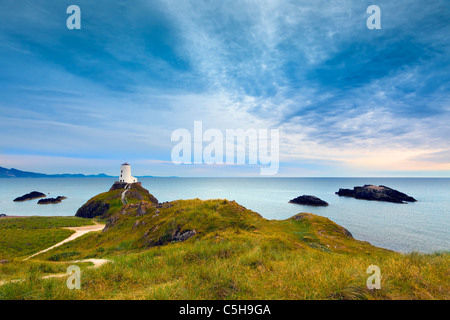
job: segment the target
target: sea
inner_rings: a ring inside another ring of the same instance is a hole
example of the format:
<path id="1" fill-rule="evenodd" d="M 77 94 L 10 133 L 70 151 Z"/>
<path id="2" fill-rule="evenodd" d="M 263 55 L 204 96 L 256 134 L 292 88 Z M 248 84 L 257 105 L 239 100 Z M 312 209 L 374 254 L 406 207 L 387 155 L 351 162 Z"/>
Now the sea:
<path id="1" fill-rule="evenodd" d="M 428 253 L 450 250 L 450 178 L 265 178 L 261 177 L 251 178 L 162 178 L 139 178 L 144 187 L 161 202 L 183 199 L 224 199 L 233 200 L 268 219 L 283 220 L 301 212 L 307 212 L 326 217 L 349 230 L 357 240 L 369 241 L 373 245 L 401 252 L 419 252 Z M 78 208 L 95 195 L 109 190 L 115 179 L 111 178 L 5 178 L 0 180 L 0 213 L 12 216 L 74 216 Z M 355 186 L 361 186 L 367 184 L 384 185 L 405 193 L 415 198 L 419 202 L 405 204 L 360 200 L 338 196 L 334 193 L 341 188 L 351 189 Z M 57 204 L 38 205 L 36 200 L 21 202 L 12 202 L 16 198 L 32 191 L 45 192 L 49 197 L 64 196 L 68 198 Z M 328 202 L 329 207 L 315 207 L 291 204 L 289 200 L 301 195 L 314 195 Z"/>

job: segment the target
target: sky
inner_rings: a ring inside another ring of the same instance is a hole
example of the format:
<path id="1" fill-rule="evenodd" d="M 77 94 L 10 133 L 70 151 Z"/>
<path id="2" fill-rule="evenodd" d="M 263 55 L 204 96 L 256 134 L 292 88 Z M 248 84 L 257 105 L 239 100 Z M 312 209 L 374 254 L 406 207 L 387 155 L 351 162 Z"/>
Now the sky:
<path id="1" fill-rule="evenodd" d="M 185 164 L 174 165 L 170 154 L 176 143 L 170 139 L 173 131 L 182 127 L 193 133 L 195 121 L 202 121 L 204 130 L 215 129 L 225 133 L 227 129 L 278 129 L 280 133 L 279 176 L 312 177 L 371 176 L 414 177 L 450 177 L 450 10 L 449 0 L 422 1 L 352 0 L 247 0 L 204 1 L 200 0 L 128 1 L 0 0 L 0 166 L 44 173 L 118 174 L 120 164 L 126 161 L 132 165 L 133 175 L 176 176 L 259 176 L 262 164 L 228 165 Z M 81 8 L 81 29 L 68 30 L 66 8 L 74 3 Z M 370 15 L 366 10 L 373 3 L 381 8 L 381 29 L 368 30 L 366 22 Z"/>

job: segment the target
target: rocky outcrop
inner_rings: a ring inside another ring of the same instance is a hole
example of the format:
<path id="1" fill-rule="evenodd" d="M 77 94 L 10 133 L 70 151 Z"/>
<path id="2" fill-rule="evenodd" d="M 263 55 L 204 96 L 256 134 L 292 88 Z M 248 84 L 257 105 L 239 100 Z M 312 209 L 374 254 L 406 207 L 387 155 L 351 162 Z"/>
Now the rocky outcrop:
<path id="1" fill-rule="evenodd" d="M 43 193 L 35 191 L 33 191 L 29 193 L 22 196 L 18 197 L 12 201 L 18 202 L 30 200 L 46 197 L 47 196 Z"/>
<path id="2" fill-rule="evenodd" d="M 328 206 L 329 204 L 325 201 L 324 201 L 317 197 L 310 195 L 303 195 L 289 201 L 289 203 L 300 204 L 300 205 L 319 206 Z"/>
<path id="3" fill-rule="evenodd" d="M 50 198 L 40 199 L 38 202 L 38 204 L 54 204 L 62 202 L 62 200 L 66 199 L 68 197 L 63 196 L 59 196 L 56 198 Z"/>
<path id="4" fill-rule="evenodd" d="M 129 209 L 134 211 L 137 216 L 146 214 L 147 207 L 158 204 L 158 200 L 146 189 L 142 187 L 140 183 L 133 183 L 129 184 L 125 183 L 115 182 L 112 186 L 109 191 L 100 194 L 90 199 L 81 207 L 80 207 L 75 215 L 78 217 L 89 218 L 99 217 L 108 218 L 118 212 L 125 212 Z M 108 229 L 112 226 L 107 224 Z"/>
<path id="5" fill-rule="evenodd" d="M 78 209 L 75 216 L 85 218 L 93 218 L 98 216 L 102 216 L 107 213 L 110 207 L 109 203 L 102 201 L 88 201 L 87 203 Z"/>
<path id="6" fill-rule="evenodd" d="M 186 230 L 182 232 L 179 230 L 176 231 L 169 240 L 172 242 L 179 242 L 184 241 L 197 234 L 196 228 L 192 230 Z"/>
<path id="7" fill-rule="evenodd" d="M 111 187 L 109 191 L 111 191 L 119 189 L 125 189 L 125 187 L 129 184 L 125 182 L 120 182 L 116 181 Z M 131 183 L 128 185 L 137 185 L 141 187 L 142 187 L 141 182 L 134 182 L 136 183 Z"/>
<path id="8" fill-rule="evenodd" d="M 148 201 L 157 205 L 158 201 L 152 194 L 150 194 L 148 190 L 142 187 L 141 182 L 131 183 L 130 184 L 121 182 L 115 182 L 110 189 L 109 192 L 116 190 L 127 190 L 126 195 L 127 198 L 132 198 L 138 200 Z"/>
<path id="9" fill-rule="evenodd" d="M 417 200 L 410 196 L 398 191 L 382 185 L 378 186 L 372 185 L 365 185 L 362 187 L 357 186 L 352 189 L 340 189 L 336 194 L 340 196 L 348 197 L 352 197 L 356 199 L 370 200 L 377 201 L 382 201 L 395 203 L 399 203 L 416 202 Z"/>
<path id="10" fill-rule="evenodd" d="M 190 238 L 197 234 L 197 230 L 195 229 L 191 230 L 187 230 L 181 231 L 181 229 L 179 228 L 175 228 L 170 233 L 170 231 L 166 233 L 163 237 L 161 237 L 155 241 L 151 240 L 147 241 L 147 246 L 160 246 L 168 243 L 185 241 Z M 153 229 L 148 230 L 145 235 L 144 233 L 144 238 L 148 237 L 149 235 L 153 233 L 158 229 L 158 225 Z"/>

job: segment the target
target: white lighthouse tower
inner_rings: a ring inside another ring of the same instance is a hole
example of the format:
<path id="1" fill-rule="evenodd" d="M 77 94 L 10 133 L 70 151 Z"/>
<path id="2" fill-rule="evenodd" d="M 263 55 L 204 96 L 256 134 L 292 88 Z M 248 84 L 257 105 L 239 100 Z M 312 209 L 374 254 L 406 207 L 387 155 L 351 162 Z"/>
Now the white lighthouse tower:
<path id="1" fill-rule="evenodd" d="M 137 182 L 137 178 L 133 177 L 131 174 L 131 167 L 126 161 L 125 163 L 121 165 L 119 178 L 119 182 L 130 183 L 135 183 Z"/>

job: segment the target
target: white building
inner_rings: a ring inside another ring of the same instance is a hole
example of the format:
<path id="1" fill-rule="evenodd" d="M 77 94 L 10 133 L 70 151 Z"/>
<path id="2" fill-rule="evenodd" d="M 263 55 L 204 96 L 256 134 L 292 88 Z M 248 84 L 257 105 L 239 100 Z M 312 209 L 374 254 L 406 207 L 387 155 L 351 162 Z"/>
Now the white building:
<path id="1" fill-rule="evenodd" d="M 131 183 L 135 183 L 137 182 L 137 178 L 133 177 L 131 174 L 131 166 L 127 163 L 125 161 L 125 163 L 121 165 L 119 180 L 119 182 Z"/>

